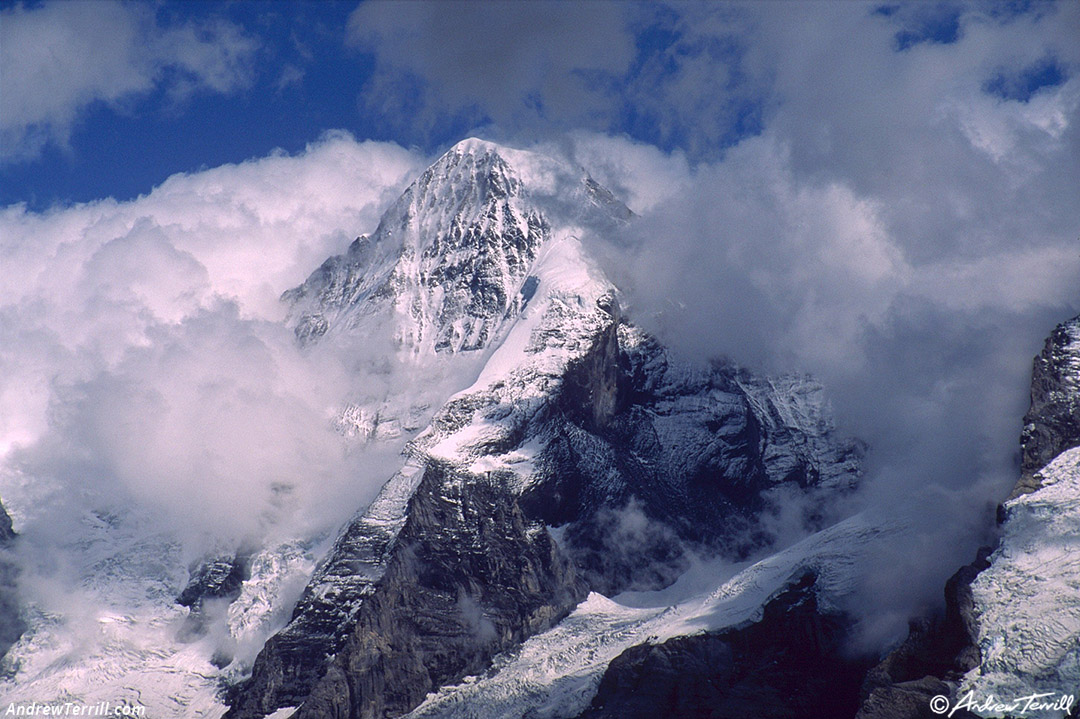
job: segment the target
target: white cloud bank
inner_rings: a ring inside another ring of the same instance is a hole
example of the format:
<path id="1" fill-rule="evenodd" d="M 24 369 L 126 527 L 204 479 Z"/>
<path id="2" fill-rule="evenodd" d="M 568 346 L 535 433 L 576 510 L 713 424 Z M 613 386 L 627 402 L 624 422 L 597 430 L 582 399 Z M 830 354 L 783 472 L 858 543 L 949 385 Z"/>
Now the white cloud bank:
<path id="1" fill-rule="evenodd" d="M 825 382 L 845 428 L 871 443 L 864 507 L 911 517 L 916 529 L 901 546 L 883 547 L 881 561 L 867 569 L 862 601 L 873 642 L 903 632 L 911 612 L 940 603 L 943 582 L 989 538 L 995 502 L 1001 501 L 1017 478 L 1018 439 L 1029 390 L 1031 359 L 1055 324 L 1080 312 L 1080 64 L 1079 47 L 1068 39 L 1080 31 L 1080 5 L 1065 3 L 1013 18 L 992 18 L 977 6 L 962 6 L 959 40 L 950 44 L 923 43 L 897 50 L 894 21 L 854 2 L 797 6 L 756 14 L 746 62 L 772 79 L 777 105 L 764 132 L 732 146 L 720 160 L 687 167 L 683 158 L 635 150 L 637 169 L 613 161 L 601 165 L 611 184 L 629 188 L 648 208 L 620 241 L 605 249 L 615 281 L 627 291 L 632 316 L 692 357 L 724 354 L 747 366 L 812 372 Z M 1065 69 L 1060 81 L 1037 90 L 1026 102 L 987 91 L 991 77 L 1018 73 L 1047 57 Z M 576 145 L 584 158 L 612 140 L 580 135 Z"/>
<path id="2" fill-rule="evenodd" d="M 342 250 L 355 234 L 373 227 L 381 210 L 419 170 L 418 159 L 397 146 L 357 142 L 345 134 L 330 134 L 297 156 L 278 155 L 169 179 L 148 195 L 123 203 L 105 200 L 38 214 L 16 204 L 0 212 L 0 376 L 0 449 L 5 455 L 0 492 L 25 530 L 42 508 L 30 498 L 50 485 L 61 495 L 91 493 L 111 501 L 132 501 L 165 524 L 186 531 L 204 531 L 234 542 L 269 531 L 277 524 L 309 528 L 319 523 L 316 508 L 325 509 L 325 488 L 333 486 L 358 499 L 371 487 L 346 488 L 356 478 L 344 468 L 344 448 L 331 423 L 351 381 L 336 358 L 313 352 L 302 356 L 282 322 L 281 290 L 300 283 L 326 257 Z M 22 478 L 38 487 L 27 495 Z"/>
<path id="3" fill-rule="evenodd" d="M 301 351 L 284 320 L 280 292 L 302 282 L 327 256 L 343 251 L 356 234 L 373 229 L 382 211 L 418 173 L 424 160 L 394 145 L 356 141 L 345 133 L 329 133 L 296 156 L 281 154 L 171 178 L 146 195 L 124 203 L 108 199 L 37 213 L 17 204 L 0 210 L 0 456 L 0 496 L 16 522 L 20 601 L 31 626 L 11 656 L 6 691 L 25 701 L 99 696 L 112 702 L 141 693 L 153 711 L 175 711 L 177 696 L 196 714 L 218 707 L 211 655 L 221 648 L 250 661 L 269 633 L 281 626 L 313 566 L 314 542 L 329 535 L 368 500 L 400 465 L 400 445 L 366 446 L 345 440 L 335 424 L 346 400 L 372 391 L 362 353 L 319 347 Z M 213 611 L 207 636 L 191 645 L 178 639 L 185 612 L 174 603 L 193 566 L 209 556 L 264 550 L 252 569 L 254 589 L 236 620 Z M 386 354 L 373 338 L 364 338 L 369 353 Z"/>

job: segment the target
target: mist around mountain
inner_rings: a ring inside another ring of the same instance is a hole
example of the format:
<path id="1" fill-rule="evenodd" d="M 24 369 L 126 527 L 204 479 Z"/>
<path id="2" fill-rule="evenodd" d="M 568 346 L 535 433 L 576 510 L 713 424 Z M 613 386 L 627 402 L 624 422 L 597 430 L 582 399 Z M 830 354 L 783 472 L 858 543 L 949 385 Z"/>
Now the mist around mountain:
<path id="1" fill-rule="evenodd" d="M 1076 317 L 1079 312 L 1080 5 L 1074 1 L 887 3 L 492 2 L 220 3 L 28 0 L 0 6 L 0 699 L 0 711 L 93 703 L 145 705 L 149 716 L 750 717 L 1062 716 L 1076 690 Z M 1039 709 L 1009 703 L 1046 693 Z"/>
<path id="2" fill-rule="evenodd" d="M 902 337 L 857 334 L 865 363 L 845 355 L 843 316 L 827 319 L 832 350 L 804 346 L 796 356 L 819 375 L 784 370 L 775 353 L 751 367 L 719 355 L 706 359 L 685 337 L 679 306 L 652 312 L 652 276 L 669 268 L 646 239 L 666 214 L 638 215 L 585 169 L 545 147 L 526 151 L 469 138 L 422 171 L 399 151 L 332 135 L 302 158 L 280 158 L 212 172 L 221 187 L 243 188 L 244 176 L 300 173 L 289 194 L 267 194 L 272 214 L 246 237 L 250 258 L 221 253 L 194 210 L 221 201 L 198 178 L 178 177 L 136 204 L 88 206 L 29 226 L 54 250 L 21 291 L 38 295 L 37 313 L 9 312 L 22 357 L 53 363 L 52 382 L 24 385 L 25 409 L 40 408 L 41 437 L 10 449 L 4 499 L 14 518 L 4 565 L 5 692 L 15 701 L 127 701 L 165 716 L 698 716 L 921 716 L 937 692 L 954 702 L 965 692 L 1068 691 L 1075 612 L 1068 546 L 1076 372 L 1073 322 L 1054 331 L 1038 361 L 1023 438 L 1023 480 L 998 513 L 985 483 L 1012 471 L 993 462 L 1018 451 L 993 445 L 983 462 L 957 471 L 974 420 L 990 439 L 1018 424 L 990 383 L 967 385 L 917 426 L 909 413 L 941 384 L 868 374 L 875 357 L 899 373 L 925 368 L 924 353 L 890 355 Z M 321 206 L 321 183 L 304 184 L 306 162 L 345 158 L 366 178 L 378 167 L 384 183 Z M 938 376 L 939 383 L 972 365 L 987 366 L 1021 339 L 1005 334 Z M 250 271 L 273 254 L 293 259 L 284 288 Z M 1021 601 L 1015 591 L 1052 564 L 1055 578 Z M 82 244 L 64 244 L 57 221 L 81 223 Z M 883 244 L 871 256 L 891 267 L 905 261 Z M 325 258 L 297 230 L 307 222 Z M 797 328 L 776 315 L 778 337 Z M 730 308 L 744 317 L 753 293 Z M 875 283 L 861 259 L 850 268 Z"/>

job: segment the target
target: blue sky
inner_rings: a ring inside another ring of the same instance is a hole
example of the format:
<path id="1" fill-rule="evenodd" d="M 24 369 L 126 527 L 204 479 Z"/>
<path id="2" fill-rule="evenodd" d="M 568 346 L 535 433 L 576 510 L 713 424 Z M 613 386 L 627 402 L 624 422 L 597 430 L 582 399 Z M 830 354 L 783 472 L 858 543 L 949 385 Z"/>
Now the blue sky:
<path id="1" fill-rule="evenodd" d="M 346 129 L 358 138 L 391 141 L 431 153 L 472 132 L 520 142 L 547 138 L 575 128 L 619 134 L 697 159 L 714 159 L 743 138 L 760 133 L 782 104 L 772 69 L 753 36 L 761 5 L 591 3 L 454 3 L 450 5 L 332 2 L 174 2 L 121 4 L 61 1 L 5 4 L 0 13 L 4 36 L 0 113 L 4 119 L 0 165 L 0 206 L 22 201 L 34 209 L 110 196 L 121 200 L 145 193 L 171 175 L 265 155 L 276 148 L 295 154 L 329 129 Z M 888 52 L 899 55 L 926 45 L 956 43 L 962 36 L 962 19 L 975 13 L 1001 24 L 1056 11 L 1045 3 L 849 3 L 848 13 L 865 15 L 893 36 Z M 984 92 L 1024 101 L 1040 89 L 1063 84 L 1071 72 L 1064 60 L 1049 53 L 1025 67 L 997 68 L 983 81 Z M 24 109 L 42 94 L 53 95 L 53 103 Z M 766 14 L 798 14 L 776 3 Z"/>
<path id="2" fill-rule="evenodd" d="M 216 40 L 237 43 L 238 63 L 225 71 L 235 76 L 223 92 L 198 77 L 199 69 L 185 71 L 163 56 L 147 71 L 134 56 L 109 68 L 116 76 L 103 78 L 96 97 L 68 87 L 75 109 L 69 126 L 53 133 L 38 151 L 5 162 L 0 169 L 0 205 L 22 200 L 39 209 L 57 202 L 85 201 L 108 196 L 125 199 L 147 192 L 170 175 L 265 155 L 276 148 L 295 153 L 326 129 L 347 128 L 364 137 L 375 131 L 356 110 L 355 93 L 371 70 L 371 57 L 345 47 L 344 26 L 355 3 L 250 3 L 188 2 L 120 7 L 139 19 L 138 41 L 159 36 L 172 28 L 230 23 L 234 34 Z M 65 5 L 93 6 L 91 2 L 51 4 L 30 3 L 18 9 L 7 4 L 1 17 L 8 31 L 32 14 L 57 11 L 51 23 L 79 26 L 84 17 L 66 17 Z M 109 85 L 122 86 L 124 73 L 151 73 L 150 86 L 114 96 Z M 4 76 L 22 71 L 21 62 L 5 55 Z M 61 56 L 56 61 L 92 64 L 94 57 Z M 176 90 L 185 75 L 194 86 L 181 94 Z M 95 41 L 108 42 L 108 28 Z M 4 147 L 5 158 L 14 148 Z"/>

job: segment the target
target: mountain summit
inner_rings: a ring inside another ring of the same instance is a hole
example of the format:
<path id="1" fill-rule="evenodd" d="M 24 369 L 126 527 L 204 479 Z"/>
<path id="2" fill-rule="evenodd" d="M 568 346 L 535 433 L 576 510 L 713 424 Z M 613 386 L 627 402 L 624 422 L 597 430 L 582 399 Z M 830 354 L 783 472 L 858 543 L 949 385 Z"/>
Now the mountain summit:
<path id="1" fill-rule="evenodd" d="M 488 347 L 505 322 L 527 302 L 536 285 L 526 282 L 527 272 L 547 242 L 581 232 L 583 226 L 608 226 L 629 218 L 630 211 L 582 171 L 535 153 L 516 151 L 474 138 L 459 142 L 411 184 L 383 217 L 373 234 L 357 238 L 345 254 L 330 258 L 302 285 L 282 297 L 293 306 L 297 336 L 306 342 L 332 331 L 361 331 L 366 319 L 392 313 L 396 344 L 414 354 L 453 353 Z"/>
<path id="2" fill-rule="evenodd" d="M 430 692 L 483 670 L 496 655 L 556 626 L 592 589 L 613 597 L 620 592 L 658 590 L 674 581 L 701 551 L 741 558 L 770 542 L 757 517 L 780 495 L 803 493 L 810 522 L 825 498 L 852 487 L 859 473 L 860 446 L 836 435 L 825 413 L 821 387 L 807 377 L 760 378 L 731 365 L 695 367 L 681 363 L 621 315 L 617 291 L 588 253 L 585 240 L 631 220 L 631 212 L 584 172 L 551 158 L 471 139 L 455 146 L 420 176 L 388 210 L 372 235 L 359 237 L 345 254 L 327 260 L 301 287 L 286 292 L 301 343 L 324 342 L 393 326 L 396 349 L 423 362 L 485 351 L 476 382 L 452 396 L 406 446 L 406 459 L 371 506 L 360 509 L 319 565 L 284 629 L 268 641 L 246 681 L 232 689 L 230 717 L 262 717 L 283 707 L 296 707 L 296 717 L 397 716 L 410 711 Z M 791 565 L 777 577 L 781 585 L 802 571 Z"/>
<path id="3" fill-rule="evenodd" d="M 805 375 L 762 377 L 730 363 L 687 364 L 624 316 L 617 289 L 588 251 L 596 238 L 634 221 L 629 210 L 583 170 L 557 159 L 470 139 L 456 145 L 417 178 L 385 212 L 377 226 L 283 295 L 297 340 L 311 357 L 324 350 L 343 353 L 358 372 L 336 420 L 346 448 L 386 469 L 380 491 L 332 535 L 292 537 L 224 548 L 187 565 L 172 537 L 132 523 L 125 545 L 139 561 L 88 560 L 111 594 L 129 598 L 109 624 L 110 648 L 64 663 L 53 662 L 54 624 L 36 617 L 12 651 L 16 699 L 145 702 L 153 715 L 320 718 L 577 716 L 596 699 L 618 713 L 625 671 L 667 660 L 668 652 L 630 651 L 637 659 L 614 663 L 626 650 L 666 639 L 687 638 L 671 656 L 690 658 L 743 641 L 745 626 L 777 620 L 750 633 L 773 638 L 750 661 L 760 669 L 739 692 L 803 684 L 807 670 L 844 637 L 838 602 L 852 587 L 860 554 L 890 528 L 855 518 L 830 526 L 830 506 L 859 482 L 863 445 L 835 431 L 821 385 Z M 790 627 L 820 619 L 827 644 L 808 639 L 796 662 L 777 661 Z M 854 697 L 809 683 L 815 708 L 839 702 L 854 710 Z M 94 524 L 115 537 L 124 524 L 105 516 Z M 777 536 L 812 533 L 780 552 Z M 700 646 L 691 636 L 719 632 Z"/>

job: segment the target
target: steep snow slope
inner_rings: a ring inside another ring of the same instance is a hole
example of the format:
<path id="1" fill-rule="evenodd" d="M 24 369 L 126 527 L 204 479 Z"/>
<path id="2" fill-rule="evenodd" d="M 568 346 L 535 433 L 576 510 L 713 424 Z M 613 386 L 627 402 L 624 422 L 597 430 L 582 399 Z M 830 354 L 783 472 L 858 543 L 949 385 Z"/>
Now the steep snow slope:
<path id="1" fill-rule="evenodd" d="M 1042 487 L 1005 502 L 1006 518 L 999 547 L 991 557 L 991 566 L 978 575 L 972 586 L 979 629 L 978 642 L 982 657 L 981 665 L 967 675 L 959 693 L 974 691 L 977 697 L 992 695 L 1007 699 L 1039 693 L 1075 693 L 1080 686 L 1080 447 L 1063 452 L 1040 471 Z"/>
<path id="2" fill-rule="evenodd" d="M 419 177 L 386 213 L 373 235 L 357 238 L 346 254 L 328 259 L 304 284 L 283 296 L 294 305 L 298 337 L 308 341 L 326 333 L 371 332 L 372 319 L 393 311 L 393 340 L 402 349 L 413 354 L 450 353 L 480 349 L 492 344 L 501 325 L 527 302 L 526 274 L 541 247 L 555 234 L 571 233 L 576 225 L 609 225 L 629 217 L 629 210 L 581 172 L 542 155 L 506 149 L 474 138 L 457 144 Z"/>

